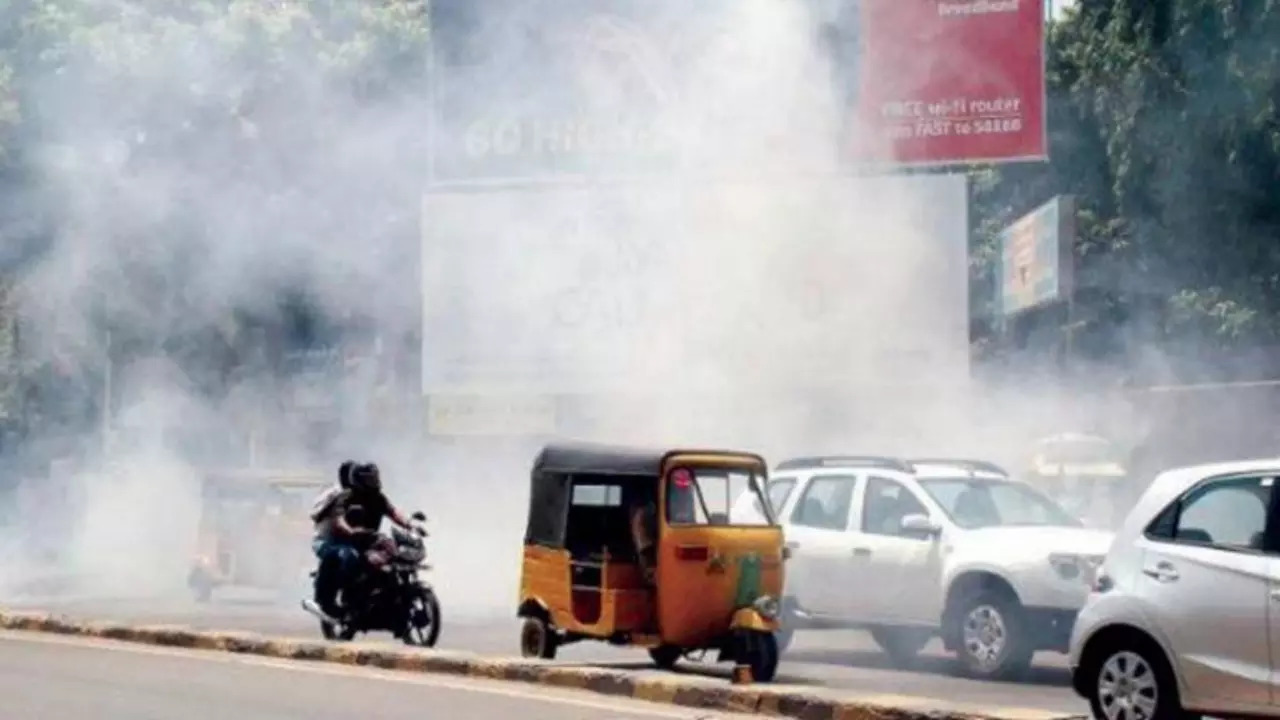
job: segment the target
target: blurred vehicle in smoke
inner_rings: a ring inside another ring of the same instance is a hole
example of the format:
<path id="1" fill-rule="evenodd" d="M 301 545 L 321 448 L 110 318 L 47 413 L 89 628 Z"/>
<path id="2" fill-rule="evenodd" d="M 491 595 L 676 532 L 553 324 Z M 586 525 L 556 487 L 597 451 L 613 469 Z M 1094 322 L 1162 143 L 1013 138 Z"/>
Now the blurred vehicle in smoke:
<path id="1" fill-rule="evenodd" d="M 1159 474 L 1126 517 L 1094 581 L 1092 591 L 1073 628 L 1069 657 L 1075 691 L 1090 701 L 1094 717 L 1109 720 L 1168 720 L 1192 717 L 1280 716 L 1275 694 L 1277 669 L 1273 648 L 1280 636 L 1280 619 L 1274 611 L 1280 601 L 1280 526 L 1276 522 L 1276 478 L 1280 476 L 1280 458 L 1175 468 Z"/>
<path id="2" fill-rule="evenodd" d="M 1120 449 L 1107 438 L 1083 433 L 1062 433 L 1042 438 L 1034 444 L 1026 478 L 1090 525 L 1111 529 L 1118 525 L 1130 508 L 1131 480 Z"/>
<path id="3" fill-rule="evenodd" d="M 188 585 L 198 602 L 209 601 L 215 589 L 224 586 L 245 586 L 288 591 L 303 586 L 313 561 L 309 548 L 312 525 L 309 515 L 312 498 L 331 483 L 328 475 L 315 471 L 243 470 L 207 471 L 202 481 L 201 516 L 197 532 L 197 551 L 188 578 Z"/>
<path id="4" fill-rule="evenodd" d="M 1065 652 L 1072 624 L 1087 595 L 1093 572 L 1111 543 L 1112 533 L 1088 528 L 1051 499 L 990 462 L 948 459 L 908 461 L 892 457 L 806 457 L 782 462 L 772 475 L 767 495 L 785 532 L 790 551 L 780 644 L 785 648 L 796 629 L 865 628 L 896 664 L 908 665 L 933 637 L 940 636 L 946 649 L 955 653 L 964 672 L 978 678 L 1013 678 L 1028 669 L 1034 652 L 1042 650 Z M 742 499 L 733 512 L 755 512 L 748 499 Z"/>

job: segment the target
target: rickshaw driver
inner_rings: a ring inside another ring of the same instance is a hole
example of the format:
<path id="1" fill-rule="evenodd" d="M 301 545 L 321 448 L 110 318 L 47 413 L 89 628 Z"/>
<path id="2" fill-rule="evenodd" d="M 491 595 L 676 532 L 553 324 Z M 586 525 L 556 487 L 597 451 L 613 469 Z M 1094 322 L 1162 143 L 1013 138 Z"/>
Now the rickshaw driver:
<path id="1" fill-rule="evenodd" d="M 653 586 L 656 569 L 656 541 L 657 517 L 656 498 L 651 495 L 636 504 L 631 513 L 631 532 L 646 584 Z M 696 498 L 692 475 L 688 470 L 678 469 L 672 473 L 671 481 L 668 485 L 668 521 L 678 524 L 696 524 Z"/>
<path id="2" fill-rule="evenodd" d="M 631 511 L 630 521 L 632 537 L 645 583 L 651 586 L 655 583 L 657 514 L 656 499 L 653 493 L 646 493 L 645 497 L 635 504 Z"/>

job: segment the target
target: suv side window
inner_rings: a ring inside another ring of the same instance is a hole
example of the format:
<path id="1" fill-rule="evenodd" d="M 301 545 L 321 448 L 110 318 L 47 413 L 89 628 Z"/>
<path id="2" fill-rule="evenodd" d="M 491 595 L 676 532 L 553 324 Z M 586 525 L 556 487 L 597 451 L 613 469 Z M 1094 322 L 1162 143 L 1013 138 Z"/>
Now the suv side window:
<path id="1" fill-rule="evenodd" d="M 917 514 L 929 515 L 928 510 L 905 485 L 897 481 L 878 477 L 870 477 L 863 505 L 862 522 L 862 531 L 866 533 L 893 536 L 904 536 L 901 527 L 902 518 L 908 515 Z"/>
<path id="2" fill-rule="evenodd" d="M 1273 477 L 1245 477 L 1213 481 L 1193 488 L 1158 515 L 1148 528 L 1146 533 L 1149 538 L 1169 542 L 1205 545 L 1234 550 L 1263 550 L 1274 481 Z"/>
<path id="3" fill-rule="evenodd" d="M 796 525 L 820 529 L 843 531 L 848 529 L 849 512 L 857 480 L 855 475 L 826 475 L 813 477 L 804 489 L 791 514 L 791 522 Z"/>

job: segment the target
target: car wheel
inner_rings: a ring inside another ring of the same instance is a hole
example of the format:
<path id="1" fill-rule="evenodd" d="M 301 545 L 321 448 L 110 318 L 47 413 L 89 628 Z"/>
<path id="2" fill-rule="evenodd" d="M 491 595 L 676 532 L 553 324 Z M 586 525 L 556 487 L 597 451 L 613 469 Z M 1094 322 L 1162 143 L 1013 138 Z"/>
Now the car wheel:
<path id="1" fill-rule="evenodd" d="M 878 627 L 870 631 L 872 638 L 885 653 L 894 665 L 900 667 L 905 667 L 913 664 L 919 654 L 932 638 L 933 632 L 916 628 L 890 627 Z"/>
<path id="2" fill-rule="evenodd" d="M 554 659 L 558 648 L 559 638 L 554 629 L 547 620 L 537 617 L 531 617 L 525 619 L 521 632 L 520 640 L 522 656 L 527 658 Z"/>
<path id="3" fill-rule="evenodd" d="M 649 654 L 654 663 L 660 668 L 666 670 L 671 670 L 683 655 L 683 650 L 678 647 L 670 645 L 662 645 L 650 649 Z"/>
<path id="4" fill-rule="evenodd" d="M 1007 593 L 996 590 L 982 590 L 961 601 L 952 615 L 951 622 L 957 625 L 950 630 L 958 642 L 958 658 L 963 672 L 971 677 L 988 680 L 1005 680 L 1018 678 L 1029 669 L 1034 649 L 1027 639 L 1025 614 L 1018 601 Z"/>
<path id="5" fill-rule="evenodd" d="M 1138 639 L 1127 639 L 1107 646 L 1091 658 L 1088 665 L 1086 690 L 1094 718 L 1101 720 L 1185 720 L 1191 716 L 1182 709 L 1175 678 L 1163 652 L 1152 643 Z"/>

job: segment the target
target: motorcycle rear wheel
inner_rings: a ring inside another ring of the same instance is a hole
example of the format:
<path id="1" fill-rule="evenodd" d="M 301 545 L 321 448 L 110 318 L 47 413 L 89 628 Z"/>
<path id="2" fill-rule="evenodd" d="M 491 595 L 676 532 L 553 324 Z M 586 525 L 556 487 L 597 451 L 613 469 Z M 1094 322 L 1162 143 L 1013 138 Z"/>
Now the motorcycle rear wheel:
<path id="1" fill-rule="evenodd" d="M 424 589 L 410 600 L 408 617 L 406 619 L 407 626 L 403 635 L 403 641 L 408 645 L 426 648 L 434 647 L 438 640 L 441 629 L 441 611 L 439 603 L 433 591 L 429 589 Z"/>

